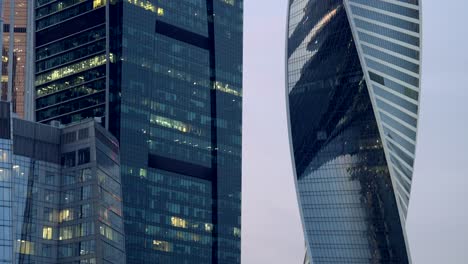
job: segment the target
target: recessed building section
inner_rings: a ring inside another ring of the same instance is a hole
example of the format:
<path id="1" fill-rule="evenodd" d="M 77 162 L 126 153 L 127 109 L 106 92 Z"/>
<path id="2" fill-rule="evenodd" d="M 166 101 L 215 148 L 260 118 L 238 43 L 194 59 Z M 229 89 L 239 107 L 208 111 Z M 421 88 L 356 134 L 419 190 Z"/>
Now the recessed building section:
<path id="1" fill-rule="evenodd" d="M 0 243 L 0 258 L 7 263 L 17 263 L 25 260 L 29 263 L 106 263 L 125 263 L 125 259 L 120 172 L 120 158 L 118 141 L 92 118 L 69 126 L 49 126 L 10 117 L 8 103 L 0 103 L 0 124 L 10 123 L 12 128 L 8 133 L 0 132 L 0 226 L 1 230 Z"/>
<path id="2" fill-rule="evenodd" d="M 35 112 L 36 122 L 48 123 L 54 119 L 64 124 L 75 122 L 90 117 L 104 117 L 106 106 L 106 78 L 107 74 L 106 65 L 110 63 L 112 54 L 108 54 L 106 29 L 108 25 L 106 18 L 106 0 L 92 0 L 82 1 L 69 0 L 65 1 L 36 1 L 34 18 L 35 24 L 35 80 L 34 84 L 35 88 L 36 107 Z"/>

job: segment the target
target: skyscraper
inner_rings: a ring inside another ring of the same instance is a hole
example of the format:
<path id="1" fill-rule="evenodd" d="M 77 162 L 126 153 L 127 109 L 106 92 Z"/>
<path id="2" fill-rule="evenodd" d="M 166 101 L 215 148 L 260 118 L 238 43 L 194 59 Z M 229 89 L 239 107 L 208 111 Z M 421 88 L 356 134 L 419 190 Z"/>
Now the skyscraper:
<path id="1" fill-rule="evenodd" d="M 0 96 L 0 101 L 11 101 L 12 105 L 12 110 L 21 117 L 32 119 L 32 100 L 28 102 L 32 97 L 32 91 L 27 89 L 28 73 L 28 43 L 31 44 L 27 28 L 29 27 L 28 14 L 30 7 L 27 0 L 2 0 L 0 3 L 0 27 L 2 38 L 0 45 L 2 57 L 0 68 L 1 75 Z"/>
<path id="2" fill-rule="evenodd" d="M 86 264 L 109 263 L 125 263 L 121 189 L 119 165 L 119 148 L 117 139 L 92 119 L 60 128 L 10 117 L 10 103 L 0 102 L 0 263 L 81 263 Z"/>
<path id="3" fill-rule="evenodd" d="M 411 261 L 406 240 L 405 222 L 409 200 L 414 159 L 419 105 L 421 32 L 420 0 L 336 0 L 326 1 L 290 0 L 287 42 L 287 90 L 290 133 L 295 171 L 296 186 L 308 249 L 313 263 L 407 263 Z"/>
<path id="4" fill-rule="evenodd" d="M 45 124 L 55 120 L 65 124 L 94 116 L 102 117 L 105 125 L 120 141 L 127 263 L 240 263 L 240 257 L 242 82 L 242 50 L 243 0 L 160 1 L 152 0 L 74 0 L 60 1 L 38 0 L 35 13 L 36 91 L 36 120 Z"/>

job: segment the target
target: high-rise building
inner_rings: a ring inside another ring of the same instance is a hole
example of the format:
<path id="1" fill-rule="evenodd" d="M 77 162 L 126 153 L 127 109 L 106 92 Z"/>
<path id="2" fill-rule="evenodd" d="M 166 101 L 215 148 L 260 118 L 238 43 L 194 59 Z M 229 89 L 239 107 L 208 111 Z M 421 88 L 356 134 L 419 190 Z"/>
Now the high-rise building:
<path id="1" fill-rule="evenodd" d="M 420 0 L 332 0 L 328 1 L 290 0 L 287 42 L 287 90 L 290 136 L 295 172 L 296 187 L 309 254 L 313 263 L 411 263 L 405 228 L 405 222 L 410 194 L 415 150 L 420 88 L 421 16 Z"/>
<path id="2" fill-rule="evenodd" d="M 125 263 L 125 259 L 119 157 L 119 147 L 117 139 L 92 119 L 61 128 L 10 117 L 10 103 L 0 102 L 0 263 L 82 263 L 87 264 L 110 263 Z"/>
<path id="3" fill-rule="evenodd" d="M 29 85 L 30 89 L 27 89 L 29 79 L 27 74 L 29 74 L 28 67 L 28 54 L 27 50 L 31 48 L 30 36 L 27 29 L 29 27 L 28 12 L 30 7 L 27 0 L 2 0 L 0 3 L 0 27 L 2 38 L 0 43 L 0 47 L 2 58 L 0 68 L 1 75 L 0 90 L 0 101 L 11 101 L 13 112 L 22 117 L 32 119 L 32 86 Z"/>
<path id="4" fill-rule="evenodd" d="M 45 123 L 56 120 L 64 124 L 75 122 L 88 117 L 101 117 L 105 125 L 120 141 L 127 263 L 240 263 L 241 163 L 242 89 L 242 48 L 243 0 L 181 0 L 177 1 L 137 0 L 65 0 L 59 1 L 37 0 L 35 8 L 35 62 L 36 120 Z"/>

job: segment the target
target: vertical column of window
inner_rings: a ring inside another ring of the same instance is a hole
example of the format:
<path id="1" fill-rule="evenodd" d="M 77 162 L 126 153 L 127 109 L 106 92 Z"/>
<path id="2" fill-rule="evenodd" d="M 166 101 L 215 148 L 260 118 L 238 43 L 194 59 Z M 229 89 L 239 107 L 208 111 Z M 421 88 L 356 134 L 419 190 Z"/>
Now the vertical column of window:
<path id="1" fill-rule="evenodd" d="M 14 239 L 13 218 L 13 212 L 12 208 L 14 204 L 12 200 L 14 193 L 12 193 L 13 189 L 12 176 L 11 170 L 13 166 L 12 161 L 12 149 L 10 140 L 0 139 L 0 210 L 0 234 L 4 234 L 0 236 L 0 255 L 6 263 L 13 263 L 13 243 Z"/>

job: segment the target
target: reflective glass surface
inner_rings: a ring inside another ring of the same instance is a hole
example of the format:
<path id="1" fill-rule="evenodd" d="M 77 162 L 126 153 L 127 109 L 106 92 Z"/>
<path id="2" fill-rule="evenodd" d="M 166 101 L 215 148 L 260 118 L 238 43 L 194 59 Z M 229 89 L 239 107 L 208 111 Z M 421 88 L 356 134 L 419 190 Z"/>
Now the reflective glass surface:
<path id="1" fill-rule="evenodd" d="M 121 120 L 118 124 L 110 123 L 108 128 L 121 138 L 122 162 L 126 167 L 122 169 L 124 202 L 125 226 L 127 234 L 127 263 L 240 263 L 241 145 L 242 65 L 242 1 L 182 0 L 178 1 L 123 1 L 111 6 L 111 12 L 122 12 L 121 21 L 116 21 L 121 27 L 121 47 L 111 51 L 117 55 L 118 66 L 122 69 L 110 74 L 111 80 L 115 77 L 119 92 L 111 92 L 116 100 L 115 108 L 111 106 L 110 120 Z"/>
<path id="2" fill-rule="evenodd" d="M 408 259 L 403 232 L 392 182 L 370 97 L 344 5 L 341 0 L 327 1 L 318 1 L 296 0 L 290 2 L 288 45 L 288 90 L 290 127 L 293 151 L 295 162 L 297 186 L 308 249 L 313 263 L 408 263 Z"/>
<path id="3" fill-rule="evenodd" d="M 419 105 L 418 98 L 420 87 L 420 57 L 421 41 L 420 28 L 421 22 L 419 13 L 420 9 L 418 1 L 403 0 L 391 3 L 380 1 L 356 0 L 349 0 L 349 6 L 350 16 L 353 21 L 358 41 L 358 50 L 362 51 L 364 67 L 369 73 L 369 87 L 372 91 L 376 108 L 382 123 L 385 147 L 390 155 L 395 157 L 396 162 L 390 161 L 397 190 L 406 189 L 402 192 L 398 191 L 398 196 L 403 198 L 403 215 L 406 216 L 406 208 L 408 207 L 411 179 L 415 154 L 414 149 L 416 138 Z M 406 178 L 400 177 L 399 169 L 400 165 L 409 170 Z M 388 129 L 392 129 L 391 134 Z"/>
<path id="4" fill-rule="evenodd" d="M 125 224 L 128 263 L 240 263 L 242 87 L 242 52 L 243 0 L 191 0 L 169 1 L 145 0 L 69 0 L 57 1 L 37 0 L 36 19 L 36 118 L 45 124 L 55 119 L 66 124 L 94 116 L 102 116 L 104 125 L 120 140 L 122 170 Z M 99 227 L 106 236 L 108 229 Z M 73 249 L 65 248 L 66 254 Z"/>
<path id="5" fill-rule="evenodd" d="M 119 157 L 117 140 L 92 121 L 61 129 L 40 125 L 25 121 L 13 119 L 13 139 L 0 139 L 0 263 L 42 263 L 46 264 L 63 263 L 125 263 Z M 112 254 L 106 254 L 108 248 Z"/>

